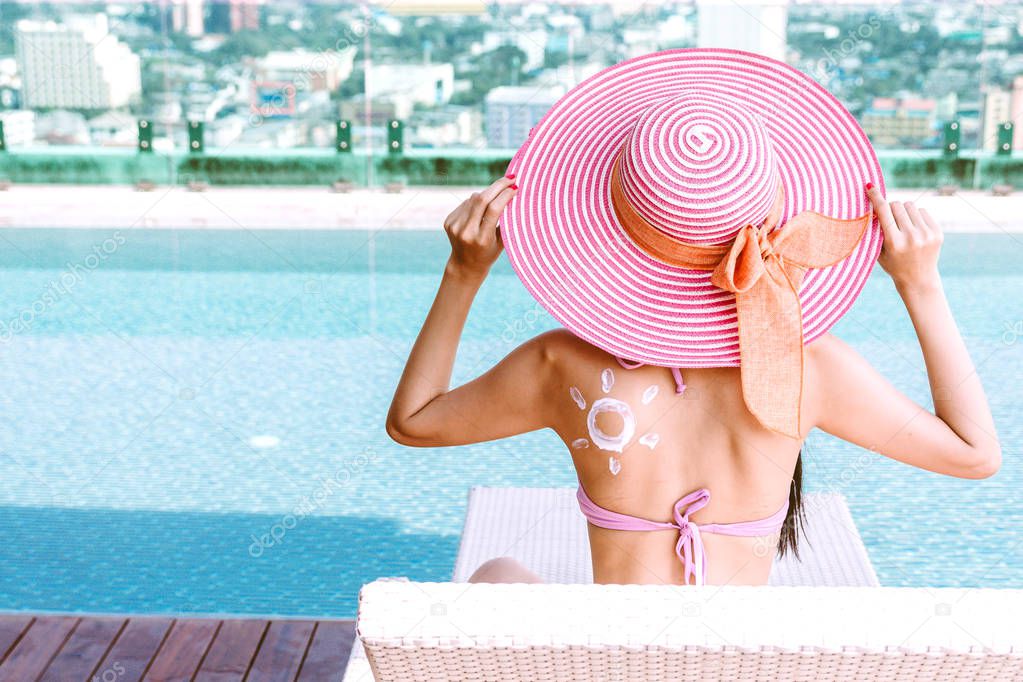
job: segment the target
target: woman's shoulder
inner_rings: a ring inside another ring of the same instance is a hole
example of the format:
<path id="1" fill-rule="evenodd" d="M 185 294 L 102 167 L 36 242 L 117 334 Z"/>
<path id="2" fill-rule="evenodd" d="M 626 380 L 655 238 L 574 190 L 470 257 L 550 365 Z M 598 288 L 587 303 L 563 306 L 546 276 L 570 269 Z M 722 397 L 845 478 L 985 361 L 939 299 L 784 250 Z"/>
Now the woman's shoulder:
<path id="1" fill-rule="evenodd" d="M 828 333 L 806 345 L 806 379 L 804 384 L 803 407 L 814 415 L 814 422 L 824 416 L 821 411 L 827 411 L 827 406 L 835 403 L 845 392 L 861 390 L 880 376 L 870 363 L 851 346 L 835 335 Z"/>
<path id="2" fill-rule="evenodd" d="M 605 351 L 580 338 L 565 328 L 557 328 L 545 332 L 532 339 L 529 343 L 534 343 L 543 355 L 545 363 L 553 369 L 577 366 L 581 363 L 605 362 L 614 357 Z"/>
<path id="3" fill-rule="evenodd" d="M 859 356 L 854 349 L 840 338 L 831 333 L 826 333 L 809 343 L 805 347 L 807 360 L 811 368 L 815 368 L 819 370 L 826 370 L 831 367 L 859 358 Z"/>

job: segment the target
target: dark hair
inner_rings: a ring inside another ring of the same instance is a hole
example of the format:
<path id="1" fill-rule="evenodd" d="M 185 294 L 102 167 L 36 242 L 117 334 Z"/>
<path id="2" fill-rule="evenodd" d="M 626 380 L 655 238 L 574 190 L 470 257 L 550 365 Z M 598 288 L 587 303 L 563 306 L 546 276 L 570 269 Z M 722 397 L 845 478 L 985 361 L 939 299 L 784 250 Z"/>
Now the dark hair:
<path id="1" fill-rule="evenodd" d="M 804 510 L 802 504 L 802 448 L 797 456 L 793 473 L 789 496 L 789 506 L 781 529 L 778 546 L 779 556 L 783 556 L 790 550 L 798 560 L 799 556 L 797 542 L 805 521 Z"/>

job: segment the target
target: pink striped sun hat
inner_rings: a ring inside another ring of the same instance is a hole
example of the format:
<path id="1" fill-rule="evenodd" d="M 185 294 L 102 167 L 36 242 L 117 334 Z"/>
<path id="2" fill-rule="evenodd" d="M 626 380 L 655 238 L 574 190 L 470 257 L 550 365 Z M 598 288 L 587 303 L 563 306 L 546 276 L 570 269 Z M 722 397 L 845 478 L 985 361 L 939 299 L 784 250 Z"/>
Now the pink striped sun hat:
<path id="1" fill-rule="evenodd" d="M 791 436 L 798 432 L 798 403 L 802 385 L 802 346 L 827 332 L 849 308 L 864 285 L 881 248 L 882 235 L 863 188 L 868 181 L 884 187 L 880 167 L 868 139 L 850 112 L 829 92 L 805 74 L 781 62 L 743 51 L 698 48 L 665 50 L 630 59 L 596 73 L 565 94 L 537 124 L 508 166 L 520 188 L 501 216 L 501 236 L 513 268 L 532 295 L 571 332 L 614 355 L 637 362 L 670 367 L 742 366 L 744 398 L 753 413 L 768 427 Z M 777 319 L 794 319 L 787 330 Z"/>

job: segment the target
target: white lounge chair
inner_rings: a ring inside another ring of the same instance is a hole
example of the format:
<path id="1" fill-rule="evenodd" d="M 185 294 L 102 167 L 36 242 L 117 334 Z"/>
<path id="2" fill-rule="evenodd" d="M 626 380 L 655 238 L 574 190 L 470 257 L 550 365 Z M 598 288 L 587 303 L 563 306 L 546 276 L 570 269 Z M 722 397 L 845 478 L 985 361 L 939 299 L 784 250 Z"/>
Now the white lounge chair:
<path id="1" fill-rule="evenodd" d="M 579 511 L 574 488 L 501 488 L 475 487 L 470 490 L 466 517 L 454 571 L 453 583 L 463 583 L 482 562 L 497 556 L 513 556 L 549 583 L 586 584 L 593 582 L 585 519 Z M 836 493 L 807 493 L 804 498 L 806 521 L 799 562 L 790 555 L 776 562 L 771 574 L 770 585 L 829 587 L 877 587 L 879 583 L 843 497 Z M 373 679 L 363 646 L 356 640 L 344 682 L 360 682 Z"/>
<path id="2" fill-rule="evenodd" d="M 970 680 L 1023 680 L 1023 632 L 1017 617 L 1023 607 L 1023 590 L 852 587 L 686 587 L 654 585 L 559 585 L 432 583 L 377 581 L 364 586 L 360 594 L 358 635 L 366 649 L 377 682 L 459 682 L 493 680 L 587 680 L 643 682 L 698 680 L 702 682 L 742 680 Z"/>

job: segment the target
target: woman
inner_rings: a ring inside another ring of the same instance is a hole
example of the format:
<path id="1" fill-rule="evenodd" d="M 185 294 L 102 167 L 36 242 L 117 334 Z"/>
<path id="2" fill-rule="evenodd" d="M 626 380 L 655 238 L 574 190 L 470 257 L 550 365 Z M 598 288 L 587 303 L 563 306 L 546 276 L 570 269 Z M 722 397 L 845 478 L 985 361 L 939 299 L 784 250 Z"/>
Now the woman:
<path id="1" fill-rule="evenodd" d="M 796 549 L 801 480 L 800 445 L 813 427 L 906 464 L 958 478 L 988 478 L 1000 468 L 1000 448 L 984 392 L 945 298 L 937 268 L 942 232 L 934 218 L 911 202 L 886 202 L 876 157 L 852 116 L 818 84 L 784 64 L 740 51 L 666 50 L 611 66 L 578 86 L 549 111 L 511 163 L 512 172 L 464 201 L 444 222 L 452 248 L 438 292 L 397 388 L 387 420 L 388 435 L 404 445 L 430 447 L 476 443 L 550 427 L 565 443 L 579 476 L 579 505 L 587 518 L 595 583 L 766 584 L 776 550 Z M 827 332 L 856 297 L 875 259 L 891 277 L 912 319 L 925 360 L 935 408 L 931 413 L 898 391 L 849 346 Z M 504 246 L 525 286 L 567 328 L 544 333 L 522 344 L 481 377 L 449 390 L 450 375 L 462 328 L 474 296 Z M 481 565 L 471 580 L 533 582 L 539 578 L 508 557 Z"/>

